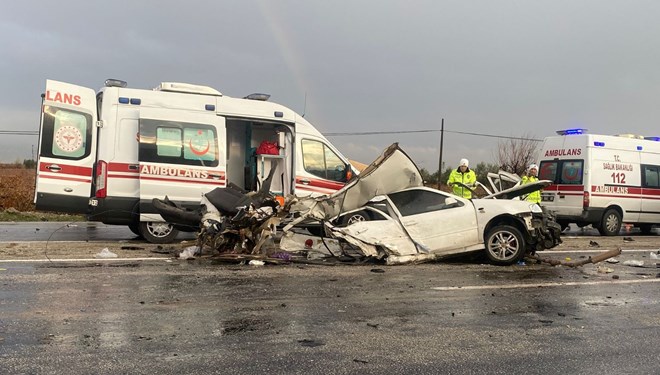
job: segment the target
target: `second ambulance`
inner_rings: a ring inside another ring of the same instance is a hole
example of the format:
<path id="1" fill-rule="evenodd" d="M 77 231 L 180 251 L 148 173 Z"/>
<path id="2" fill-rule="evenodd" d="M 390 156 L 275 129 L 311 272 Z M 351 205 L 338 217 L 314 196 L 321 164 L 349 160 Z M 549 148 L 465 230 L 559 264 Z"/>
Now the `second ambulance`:
<path id="1" fill-rule="evenodd" d="M 556 212 L 558 222 L 565 229 L 570 222 L 582 227 L 590 224 L 604 236 L 618 235 L 624 222 L 640 228 L 643 233 L 650 233 L 654 225 L 660 223 L 660 138 L 628 134 L 616 135 L 606 135 L 588 134 L 585 129 L 569 129 L 557 132 L 558 136 L 547 137 L 544 141 L 539 156 L 539 179 L 553 180 L 553 185 L 546 187 L 542 194 L 542 205 Z"/>

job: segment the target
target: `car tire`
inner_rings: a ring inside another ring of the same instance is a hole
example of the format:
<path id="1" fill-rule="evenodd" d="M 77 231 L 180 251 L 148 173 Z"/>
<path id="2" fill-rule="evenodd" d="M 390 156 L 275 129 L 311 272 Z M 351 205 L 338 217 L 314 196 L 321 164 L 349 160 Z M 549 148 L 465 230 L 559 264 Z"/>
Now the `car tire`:
<path id="1" fill-rule="evenodd" d="M 497 265 L 509 265 L 518 262 L 524 255 L 526 251 L 526 244 L 520 231 L 515 227 L 508 225 L 498 225 L 489 231 L 485 238 L 486 254 L 490 261 Z"/>
<path id="2" fill-rule="evenodd" d="M 166 222 L 139 222 L 139 231 L 141 236 L 148 242 L 158 244 L 164 244 L 173 242 L 177 236 L 179 232 L 173 225 Z"/>
<path id="3" fill-rule="evenodd" d="M 353 224 L 359 222 L 369 221 L 370 219 L 369 215 L 364 211 L 358 211 L 350 213 L 342 217 L 341 222 L 342 225 L 345 226 Z"/>
<path id="4" fill-rule="evenodd" d="M 614 236 L 619 234 L 622 224 L 622 218 L 620 213 L 615 209 L 608 209 L 603 216 L 602 220 L 598 226 L 599 233 L 603 236 Z"/>

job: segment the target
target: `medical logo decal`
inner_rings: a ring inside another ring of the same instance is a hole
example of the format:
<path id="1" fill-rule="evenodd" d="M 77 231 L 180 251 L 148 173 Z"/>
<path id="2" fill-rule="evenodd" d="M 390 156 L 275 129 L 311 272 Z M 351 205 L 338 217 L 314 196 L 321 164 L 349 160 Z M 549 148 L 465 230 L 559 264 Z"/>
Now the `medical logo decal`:
<path id="1" fill-rule="evenodd" d="M 83 144 L 83 136 L 80 130 L 74 126 L 66 125 L 60 127 L 55 134 L 54 138 L 57 146 L 61 150 L 66 153 L 74 153 L 82 148 Z"/>
<path id="2" fill-rule="evenodd" d="M 184 151 L 184 159 L 194 160 L 211 161 L 215 160 L 217 155 L 216 148 L 215 134 L 211 129 L 185 128 L 183 137 L 185 146 Z"/>
<path id="3" fill-rule="evenodd" d="M 211 145 L 210 140 L 204 136 L 204 132 L 202 130 L 198 130 L 197 135 L 189 139 L 188 145 L 191 151 L 196 155 L 200 156 L 205 154 L 209 152 Z"/>

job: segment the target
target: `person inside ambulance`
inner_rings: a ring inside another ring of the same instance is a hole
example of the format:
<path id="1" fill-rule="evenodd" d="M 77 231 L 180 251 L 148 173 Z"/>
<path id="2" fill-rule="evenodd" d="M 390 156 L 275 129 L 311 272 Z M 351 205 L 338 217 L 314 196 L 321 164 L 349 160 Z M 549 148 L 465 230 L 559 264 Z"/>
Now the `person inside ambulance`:
<path id="1" fill-rule="evenodd" d="M 469 169 L 469 163 L 468 159 L 461 159 L 458 167 L 456 170 L 452 170 L 447 183 L 453 190 L 453 194 L 467 199 L 471 199 L 472 193 L 470 189 L 465 187 L 466 186 L 471 188 L 476 186 L 476 176 L 475 172 Z"/>
<path id="2" fill-rule="evenodd" d="M 539 180 L 537 176 L 538 172 L 538 166 L 535 164 L 530 164 L 525 175 L 522 176 L 521 185 L 538 182 Z M 526 196 L 524 200 L 531 202 L 536 203 L 540 205 L 541 201 L 541 190 L 536 191 L 531 193 Z"/>

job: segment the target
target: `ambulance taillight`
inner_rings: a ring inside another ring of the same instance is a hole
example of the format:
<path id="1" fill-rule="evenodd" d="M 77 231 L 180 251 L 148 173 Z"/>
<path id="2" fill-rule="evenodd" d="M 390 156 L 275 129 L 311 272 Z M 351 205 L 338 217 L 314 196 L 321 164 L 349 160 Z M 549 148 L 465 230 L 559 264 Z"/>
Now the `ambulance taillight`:
<path id="1" fill-rule="evenodd" d="M 107 185 L 106 187 L 107 179 L 107 163 L 103 161 L 99 161 L 97 164 L 96 183 L 96 191 L 95 198 L 106 198 L 107 194 Z"/>
<path id="2" fill-rule="evenodd" d="M 588 191 L 584 191 L 583 194 L 583 209 L 585 209 L 589 207 L 590 203 L 590 195 Z"/>

